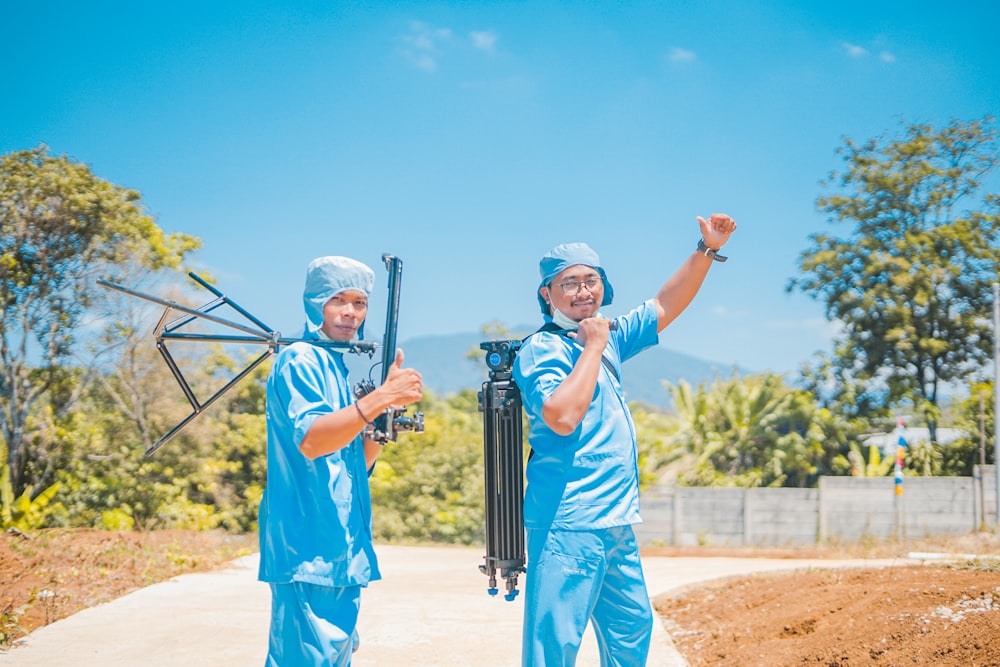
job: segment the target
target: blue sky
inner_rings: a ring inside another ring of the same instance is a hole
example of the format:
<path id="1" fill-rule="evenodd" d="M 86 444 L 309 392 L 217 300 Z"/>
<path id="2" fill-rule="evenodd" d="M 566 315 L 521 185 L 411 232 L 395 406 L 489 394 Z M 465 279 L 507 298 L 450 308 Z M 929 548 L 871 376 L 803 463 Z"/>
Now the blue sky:
<path id="1" fill-rule="evenodd" d="M 665 348 L 755 371 L 791 371 L 829 344 L 832 331 L 819 304 L 785 289 L 812 232 L 849 232 L 827 224 L 814 205 L 825 176 L 843 165 L 835 151 L 846 137 L 863 141 L 906 124 L 972 120 L 1000 112 L 1000 60 L 995 49 L 1000 2 L 381 2 L 351 3 L 324 1 L 0 2 L 0 153 L 47 144 L 52 152 L 89 164 L 98 176 L 139 191 L 161 227 L 203 239 L 194 265 L 230 297 L 287 336 L 301 329 L 304 267 L 314 256 L 344 253 L 373 265 L 377 278 L 369 337 L 381 330 L 386 282 L 380 256 L 390 252 L 404 260 L 399 341 L 424 334 L 471 332 L 494 320 L 513 326 L 540 322 L 535 296 L 538 258 L 558 242 L 585 241 L 598 251 L 617 293 L 608 315 L 617 315 L 652 295 L 694 248 L 698 237 L 696 215 L 731 213 L 740 227 L 691 308 L 660 337 Z"/>

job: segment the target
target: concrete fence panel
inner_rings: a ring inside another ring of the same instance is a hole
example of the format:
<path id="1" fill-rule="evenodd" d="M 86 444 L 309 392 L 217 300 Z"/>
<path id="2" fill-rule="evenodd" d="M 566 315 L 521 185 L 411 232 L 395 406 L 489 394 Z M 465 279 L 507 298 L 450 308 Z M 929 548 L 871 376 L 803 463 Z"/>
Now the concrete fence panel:
<path id="1" fill-rule="evenodd" d="M 996 472 L 993 466 L 976 467 L 973 477 L 904 477 L 898 488 L 893 478 L 822 477 L 815 489 L 781 488 L 719 488 L 689 487 L 661 488 L 641 495 L 641 509 L 644 523 L 636 526 L 637 538 L 642 546 L 668 545 L 787 546 L 824 542 L 852 543 L 869 539 L 880 540 L 963 534 L 997 526 Z"/>
<path id="2" fill-rule="evenodd" d="M 747 544 L 766 546 L 784 546 L 816 543 L 818 536 L 818 489 L 780 488 L 753 488 L 746 490 L 746 505 L 744 514 L 745 540 Z"/>

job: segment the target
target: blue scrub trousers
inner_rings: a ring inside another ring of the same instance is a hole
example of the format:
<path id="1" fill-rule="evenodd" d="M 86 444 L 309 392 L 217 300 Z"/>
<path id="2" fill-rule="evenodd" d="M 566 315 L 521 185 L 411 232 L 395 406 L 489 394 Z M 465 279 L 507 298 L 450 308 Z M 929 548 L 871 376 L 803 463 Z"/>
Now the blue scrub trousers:
<path id="1" fill-rule="evenodd" d="M 269 646 L 265 667 L 348 667 L 360 641 L 356 629 L 360 605 L 361 586 L 329 587 L 294 582 L 285 584 L 271 583 L 272 607 Z"/>
<path id="2" fill-rule="evenodd" d="M 522 661 L 524 667 L 573 667 L 588 621 L 593 622 L 600 653 L 601 667 L 639 667 L 646 664 L 653 626 L 653 615 L 642 571 L 637 543 L 631 525 L 605 529 L 582 531 L 528 529 Z"/>

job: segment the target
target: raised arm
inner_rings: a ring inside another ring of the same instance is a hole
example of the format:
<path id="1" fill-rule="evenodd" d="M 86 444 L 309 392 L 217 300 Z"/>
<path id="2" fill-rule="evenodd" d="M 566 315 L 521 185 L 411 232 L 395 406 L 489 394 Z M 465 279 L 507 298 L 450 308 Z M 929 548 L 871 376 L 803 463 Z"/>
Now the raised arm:
<path id="1" fill-rule="evenodd" d="M 699 290 L 714 260 L 701 250 L 695 250 L 674 274 L 669 278 L 656 295 L 658 314 L 658 332 L 667 327 L 691 302 Z M 736 228 L 736 224 L 730 216 L 723 214 L 712 214 L 707 221 L 699 215 L 698 220 L 704 246 L 716 251 L 724 246 Z"/>

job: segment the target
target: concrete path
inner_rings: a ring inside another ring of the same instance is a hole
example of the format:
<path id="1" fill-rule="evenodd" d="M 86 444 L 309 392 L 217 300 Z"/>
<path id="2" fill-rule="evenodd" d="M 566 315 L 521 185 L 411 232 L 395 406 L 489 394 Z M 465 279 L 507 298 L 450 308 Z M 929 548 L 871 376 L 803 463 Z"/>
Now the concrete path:
<path id="1" fill-rule="evenodd" d="M 256 581 L 257 554 L 236 560 L 228 568 L 210 573 L 183 575 L 79 613 L 33 632 L 26 642 L 0 656 L 0 667 L 189 667 L 214 666 L 237 667 L 262 665 L 266 650 L 270 599 L 267 585 Z M 477 570 L 484 557 L 482 549 L 440 547 L 379 546 L 377 550 L 384 579 L 374 583 L 363 593 L 359 629 L 362 644 L 353 662 L 354 667 L 516 667 L 519 663 L 522 598 L 510 602 L 487 594 L 487 578 Z M 643 559 L 651 598 L 695 583 L 750 573 L 816 567 L 886 565 L 886 561 L 850 561 L 684 557 Z M 662 623 L 656 625 L 649 666 L 685 667 L 685 660 L 675 651 Z M 581 667 L 599 665 L 595 640 L 589 628 L 577 664 Z"/>

